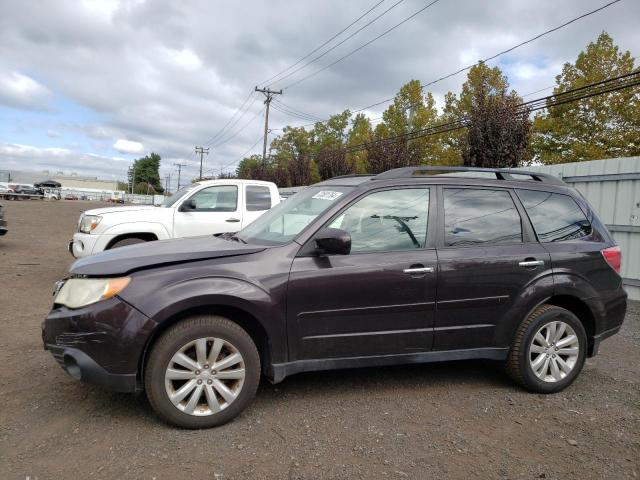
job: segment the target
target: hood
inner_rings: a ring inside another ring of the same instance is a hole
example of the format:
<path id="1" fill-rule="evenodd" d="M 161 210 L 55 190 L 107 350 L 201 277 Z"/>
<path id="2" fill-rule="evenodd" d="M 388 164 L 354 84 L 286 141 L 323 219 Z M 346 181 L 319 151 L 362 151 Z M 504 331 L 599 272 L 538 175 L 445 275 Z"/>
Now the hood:
<path id="1" fill-rule="evenodd" d="M 88 210 L 83 213 L 86 215 L 102 215 L 110 213 L 127 213 L 136 211 L 153 210 L 157 210 L 162 208 L 151 205 L 135 205 L 131 206 L 118 206 L 101 208 Z"/>
<path id="2" fill-rule="evenodd" d="M 256 253 L 265 250 L 266 247 L 247 245 L 210 236 L 174 239 L 149 242 L 113 249 L 94 255 L 82 258 L 73 263 L 69 272 L 75 275 L 106 276 L 125 274 L 141 269 L 171 264 Z"/>

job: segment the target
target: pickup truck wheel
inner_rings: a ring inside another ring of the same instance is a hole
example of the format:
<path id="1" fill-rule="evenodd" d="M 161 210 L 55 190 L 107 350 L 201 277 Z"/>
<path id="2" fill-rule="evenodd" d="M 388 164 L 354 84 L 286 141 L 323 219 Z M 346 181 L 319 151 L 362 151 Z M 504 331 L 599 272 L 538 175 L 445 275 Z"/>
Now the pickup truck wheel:
<path id="1" fill-rule="evenodd" d="M 180 427 L 194 429 L 214 427 L 230 421 L 244 410 L 254 398 L 260 379 L 260 359 L 256 346 L 246 331 L 236 324 L 225 318 L 217 316 L 199 316 L 184 320 L 167 330 L 152 348 L 145 370 L 145 388 L 148 399 L 155 411 L 167 422 Z"/>
<path id="2" fill-rule="evenodd" d="M 130 237 L 115 242 L 115 243 L 111 245 L 109 249 L 117 248 L 146 242 L 148 240 L 146 240 L 142 238 L 134 237 Z"/>
<path id="3" fill-rule="evenodd" d="M 543 305 L 537 309 L 520 325 L 506 363 L 507 373 L 517 382 L 529 390 L 539 393 L 553 393 L 561 391 L 572 383 L 580 372 L 584 364 L 587 345 L 585 329 L 579 319 L 568 310 L 550 305 Z"/>

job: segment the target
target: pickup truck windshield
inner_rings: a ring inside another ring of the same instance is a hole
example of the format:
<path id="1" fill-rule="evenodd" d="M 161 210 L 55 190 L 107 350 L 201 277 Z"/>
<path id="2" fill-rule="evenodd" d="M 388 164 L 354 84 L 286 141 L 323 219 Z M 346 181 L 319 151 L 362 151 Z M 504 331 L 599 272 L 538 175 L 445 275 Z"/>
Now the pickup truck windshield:
<path id="1" fill-rule="evenodd" d="M 247 243 L 272 246 L 277 245 L 284 245 L 292 240 L 307 226 L 345 194 L 353 189 L 354 187 L 332 186 L 309 187 L 268 211 L 237 234 L 237 238 Z"/>
<path id="2" fill-rule="evenodd" d="M 165 208 L 173 206 L 176 202 L 182 198 L 185 194 L 192 190 L 196 186 L 192 185 L 188 185 L 190 186 L 184 187 L 169 197 L 165 199 L 161 207 Z"/>

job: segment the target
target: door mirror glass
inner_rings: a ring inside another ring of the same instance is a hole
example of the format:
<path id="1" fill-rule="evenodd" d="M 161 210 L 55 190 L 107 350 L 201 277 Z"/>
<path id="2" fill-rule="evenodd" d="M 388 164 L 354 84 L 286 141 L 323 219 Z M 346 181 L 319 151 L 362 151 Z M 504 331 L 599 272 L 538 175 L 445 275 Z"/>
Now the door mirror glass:
<path id="1" fill-rule="evenodd" d="M 351 237 L 349 233 L 343 230 L 334 228 L 325 228 L 320 231 L 315 238 L 315 241 L 319 254 L 327 254 L 348 255 L 351 250 Z"/>

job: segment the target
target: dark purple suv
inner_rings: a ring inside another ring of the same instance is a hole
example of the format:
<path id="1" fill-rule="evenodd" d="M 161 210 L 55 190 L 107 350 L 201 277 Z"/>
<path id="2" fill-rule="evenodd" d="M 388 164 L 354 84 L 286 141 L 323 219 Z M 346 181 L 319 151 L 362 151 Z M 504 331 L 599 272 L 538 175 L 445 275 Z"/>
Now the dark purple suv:
<path id="1" fill-rule="evenodd" d="M 42 326 L 45 346 L 72 377 L 123 392 L 145 391 L 154 409 L 168 422 L 193 429 L 222 424 L 239 414 L 254 397 L 261 375 L 274 382 L 304 371 L 468 359 L 490 359 L 504 362 L 509 376 L 529 390 L 544 393 L 558 392 L 572 383 L 583 367 L 585 358 L 596 354 L 601 341 L 619 330 L 625 314 L 627 297 L 620 283 L 620 249 L 582 196 L 555 177 L 538 173 L 439 167 L 415 167 L 392 170 L 376 176 L 347 176 L 326 181 L 307 188 L 271 210 L 236 235 L 159 241 L 115 249 L 74 262 L 70 276 L 56 285 L 54 307 Z"/>

